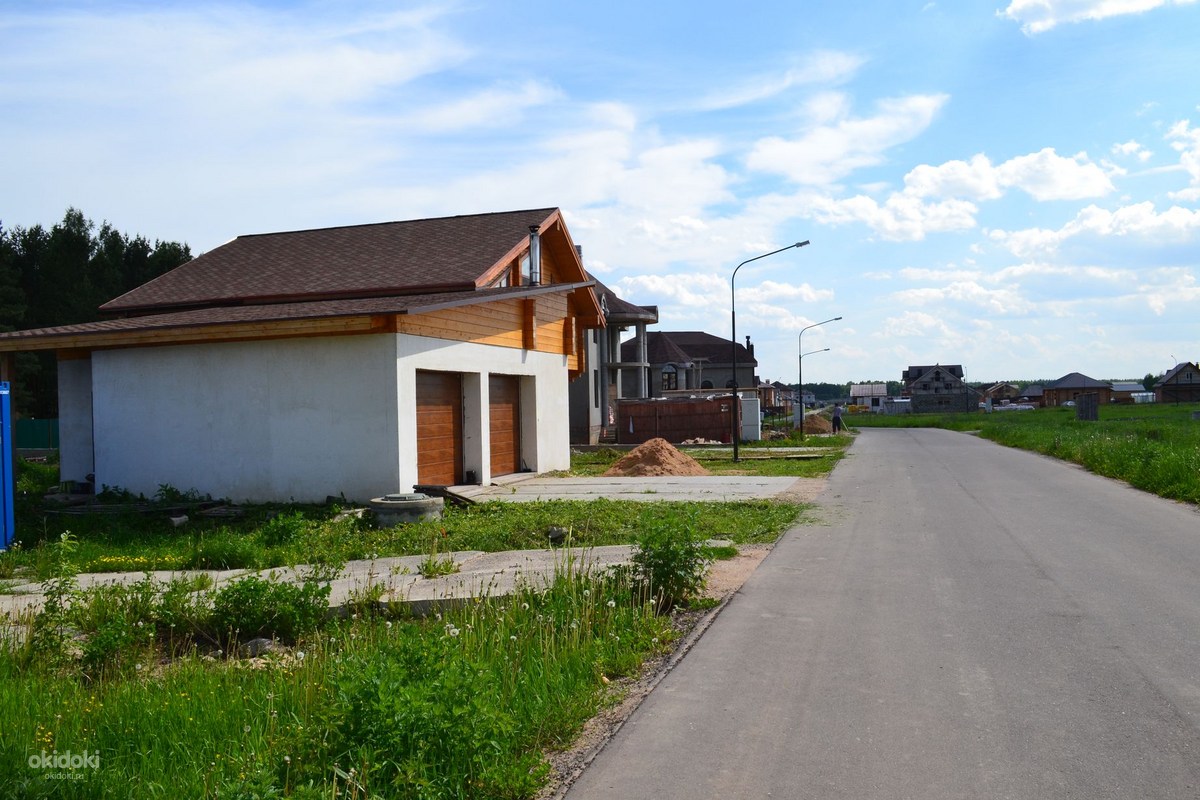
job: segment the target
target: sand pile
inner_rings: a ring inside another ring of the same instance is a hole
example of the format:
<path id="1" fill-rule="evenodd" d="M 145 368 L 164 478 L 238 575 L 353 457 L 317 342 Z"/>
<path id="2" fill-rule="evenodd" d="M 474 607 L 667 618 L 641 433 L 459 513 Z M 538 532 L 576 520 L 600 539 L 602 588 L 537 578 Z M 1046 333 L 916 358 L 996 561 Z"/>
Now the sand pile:
<path id="1" fill-rule="evenodd" d="M 805 417 L 804 430 L 804 434 L 827 434 L 832 433 L 832 422 L 821 414 L 812 414 Z"/>
<path id="2" fill-rule="evenodd" d="M 605 477 L 630 476 L 697 476 L 712 474 L 691 457 L 679 451 L 664 439 L 654 438 L 640 445 L 613 464 L 604 474 Z"/>

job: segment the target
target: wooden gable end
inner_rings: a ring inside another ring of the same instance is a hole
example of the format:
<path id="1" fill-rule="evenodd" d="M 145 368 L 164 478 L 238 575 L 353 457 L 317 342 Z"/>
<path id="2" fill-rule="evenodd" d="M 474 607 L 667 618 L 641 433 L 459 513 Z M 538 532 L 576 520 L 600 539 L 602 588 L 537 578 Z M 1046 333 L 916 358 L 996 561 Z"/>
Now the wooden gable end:
<path id="1" fill-rule="evenodd" d="M 577 325 L 569 310 L 566 292 L 546 294 L 527 298 L 494 301 L 425 313 L 395 316 L 395 332 L 443 339 L 557 354 L 567 356 L 569 370 L 573 372 L 583 369 L 582 351 L 578 344 Z"/>

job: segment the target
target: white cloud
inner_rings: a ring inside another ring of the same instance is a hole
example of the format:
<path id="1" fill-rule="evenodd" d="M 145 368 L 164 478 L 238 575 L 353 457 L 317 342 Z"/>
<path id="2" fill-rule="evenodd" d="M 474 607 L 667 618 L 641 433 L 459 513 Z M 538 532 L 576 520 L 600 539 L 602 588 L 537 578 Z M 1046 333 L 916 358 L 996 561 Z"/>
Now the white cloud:
<path id="1" fill-rule="evenodd" d="M 1124 143 L 1113 144 L 1112 153 L 1115 155 L 1135 158 L 1141 162 L 1148 161 L 1153 155 L 1152 151 L 1142 145 L 1135 140 L 1131 140 Z"/>
<path id="2" fill-rule="evenodd" d="M 998 14 L 1020 24 L 1023 32 L 1033 34 L 1045 32 L 1060 24 L 1083 22 L 1089 20 L 1099 20 L 1116 16 L 1140 13 L 1165 6 L 1193 4 L 1197 0 L 1012 0 L 1009 6 Z"/>
<path id="3" fill-rule="evenodd" d="M 841 199 L 826 196 L 806 199 L 802 205 L 807 216 L 824 223 L 836 224 L 862 222 L 888 241 L 921 241 L 930 233 L 968 230 L 974 227 L 979 209 L 972 201 L 998 200 L 1008 188 L 1019 188 L 1040 201 L 1078 199 L 1105 195 L 1114 189 L 1108 175 L 1082 153 L 1070 158 L 1060 156 L 1050 147 L 1034 153 L 1016 157 L 995 166 L 984 154 L 977 154 L 968 161 L 952 160 L 937 166 L 920 164 L 905 175 L 903 190 L 892 193 L 882 202 L 863 194 Z M 926 198 L 943 198 L 933 202 Z"/>
<path id="4" fill-rule="evenodd" d="M 1138 279 L 1138 274 L 1134 270 L 1092 266 L 1080 266 L 1033 262 L 1006 267 L 990 274 L 987 279 L 991 282 L 1002 282 L 1019 280 L 1029 278 L 1041 278 L 1051 276 L 1065 278 L 1078 284 L 1084 282 L 1097 282 L 1118 285 L 1133 285 Z"/>
<path id="5" fill-rule="evenodd" d="M 813 302 L 831 300 L 833 296 L 833 292 L 829 290 L 819 290 L 806 283 L 798 285 L 767 280 L 758 285 L 738 289 L 738 299 L 751 303 L 768 303 L 772 301 L 794 301 Z"/>
<path id="6" fill-rule="evenodd" d="M 1151 238 L 1158 241 L 1179 242 L 1191 240 L 1200 229 L 1200 212 L 1173 206 L 1160 213 L 1150 200 L 1111 211 L 1090 205 L 1079 212 L 1075 218 L 1058 230 L 1035 228 L 1011 232 L 996 230 L 986 232 L 991 239 L 1004 245 L 1015 255 L 1024 258 L 1051 252 L 1068 239 L 1086 235 L 1101 237 L 1130 237 Z"/>
<path id="7" fill-rule="evenodd" d="M 724 89 L 703 98 L 696 104 L 699 110 L 719 110 L 739 107 L 771 98 L 798 86 L 817 84 L 831 84 L 849 80 L 864 62 L 863 58 L 853 54 L 835 51 L 819 51 L 807 57 L 805 62 L 778 74 L 757 76 L 737 87 Z"/>
<path id="8" fill-rule="evenodd" d="M 1104 196 L 1114 190 L 1111 180 L 1100 167 L 1090 161 L 1084 152 L 1069 158 L 1058 155 L 1053 148 L 1045 148 L 1035 153 L 1015 157 L 995 167 L 985 155 L 977 154 L 968 162 L 958 160 L 946 162 L 939 166 L 920 165 L 905 175 L 905 192 L 919 197 L 940 196 L 986 200 L 999 198 L 1007 187 L 1019 188 L 1040 201 L 1081 199 Z"/>
<path id="9" fill-rule="evenodd" d="M 999 198 L 1003 192 L 997 171 L 986 156 L 977 153 L 969 162 L 958 160 L 946 162 L 938 166 L 920 165 L 909 172 L 904 178 L 905 191 L 918 197 L 940 196 L 945 197 L 962 197 L 982 200 Z"/>
<path id="10" fill-rule="evenodd" d="M 1171 306 L 1187 308 L 1194 308 L 1200 301 L 1200 286 L 1195 275 L 1189 270 L 1175 268 L 1155 270 L 1143 278 L 1143 284 L 1138 287 L 1138 294 L 1156 315 L 1163 315 Z"/>
<path id="11" fill-rule="evenodd" d="M 974 227 L 977 207 L 970 202 L 951 199 L 933 203 L 924 202 L 917 197 L 900 193 L 894 193 L 882 204 L 870 197 L 859 195 L 842 200 L 826 197 L 810 198 L 803 207 L 802 213 L 821 223 L 835 225 L 856 222 L 864 223 L 885 239 L 893 241 L 920 241 L 929 233 L 967 230 Z"/>
<path id="12" fill-rule="evenodd" d="M 976 271 L 953 269 L 910 268 L 902 268 L 899 272 L 901 277 L 911 281 L 949 281 L 978 280 L 983 277 L 983 273 Z"/>
<path id="13" fill-rule="evenodd" d="M 881 336 L 886 340 L 891 337 L 925 337 L 936 336 L 949 337 L 954 335 L 954 331 L 943 318 L 936 315 L 918 311 L 907 311 L 900 315 L 884 319 L 880 327 Z"/>
<path id="14" fill-rule="evenodd" d="M 563 99 L 561 92 L 552 86 L 535 81 L 528 81 L 518 87 L 492 87 L 442 105 L 433 106 L 415 113 L 399 124 L 426 132 L 457 131 L 484 126 L 495 126 L 498 120 L 502 120 L 505 126 L 514 124 L 520 120 L 526 110 Z"/>
<path id="15" fill-rule="evenodd" d="M 1021 188 L 1039 201 L 1054 200 L 1073 200 L 1103 196 L 1114 189 L 1110 180 L 1098 166 L 1089 162 L 1085 152 L 1070 158 L 1060 156 L 1051 148 L 1045 148 L 1039 152 L 1011 159 L 997 167 L 1000 183 Z"/>
<path id="16" fill-rule="evenodd" d="M 896 302 L 906 306 L 939 305 L 948 303 L 958 305 L 971 305 L 984 309 L 991 314 L 1000 315 L 1026 314 L 1033 308 L 1032 304 L 1022 296 L 1015 287 L 987 288 L 974 281 L 953 281 L 944 286 L 902 290 L 892 295 Z"/>
<path id="17" fill-rule="evenodd" d="M 1165 137 L 1172 148 L 1180 154 L 1180 166 L 1189 173 L 1191 185 L 1186 189 L 1175 192 L 1170 195 L 1172 199 L 1194 202 L 1200 199 L 1200 128 L 1192 127 L 1189 120 L 1182 120 L 1172 126 Z"/>
<path id="18" fill-rule="evenodd" d="M 777 136 L 763 138 L 755 144 L 746 161 L 749 169 L 783 175 L 801 185 L 824 185 L 832 183 L 858 169 L 883 163 L 886 150 L 915 138 L 927 129 L 940 109 L 949 100 L 947 94 L 915 95 L 879 101 L 877 114 L 867 118 L 850 118 L 845 104 L 838 106 L 828 94 L 820 105 L 820 122 L 791 139 Z"/>

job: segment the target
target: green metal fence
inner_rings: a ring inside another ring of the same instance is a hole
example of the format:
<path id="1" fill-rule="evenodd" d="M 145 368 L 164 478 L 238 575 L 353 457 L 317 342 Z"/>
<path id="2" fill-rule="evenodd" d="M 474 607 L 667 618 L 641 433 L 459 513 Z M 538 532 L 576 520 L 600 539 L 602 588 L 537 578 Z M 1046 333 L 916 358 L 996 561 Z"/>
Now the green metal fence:
<path id="1" fill-rule="evenodd" d="M 59 449 L 59 431 L 57 419 L 17 419 L 14 426 L 14 437 L 16 449 Z"/>

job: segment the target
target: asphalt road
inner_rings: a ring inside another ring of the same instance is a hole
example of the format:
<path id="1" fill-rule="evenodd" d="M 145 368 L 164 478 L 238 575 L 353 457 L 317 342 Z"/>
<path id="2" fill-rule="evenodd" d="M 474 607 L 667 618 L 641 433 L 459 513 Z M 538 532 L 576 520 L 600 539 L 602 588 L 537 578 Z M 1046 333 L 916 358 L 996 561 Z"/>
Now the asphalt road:
<path id="1" fill-rule="evenodd" d="M 1082 798 L 1200 798 L 1200 512 L 1150 496 L 1066 464 L 945 430 L 866 430 L 836 470 L 821 501 L 825 524 L 790 530 L 694 648 L 652 693 L 569 791 L 568 800 L 627 798 L 917 798 Z"/>

